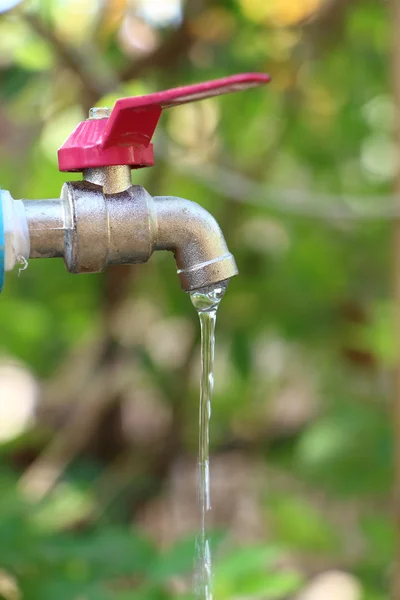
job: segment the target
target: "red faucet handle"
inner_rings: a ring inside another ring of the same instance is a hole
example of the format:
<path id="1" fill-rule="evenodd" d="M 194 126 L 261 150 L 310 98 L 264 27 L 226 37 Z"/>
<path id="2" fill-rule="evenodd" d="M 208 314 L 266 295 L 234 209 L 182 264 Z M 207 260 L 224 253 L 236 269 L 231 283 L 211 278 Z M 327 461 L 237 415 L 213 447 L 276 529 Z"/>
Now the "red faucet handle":
<path id="1" fill-rule="evenodd" d="M 269 75 L 258 73 L 246 73 L 205 82 L 171 89 L 142 96 L 123 98 L 117 101 L 108 119 L 95 119 L 80 123 L 58 152 L 60 171 L 79 171 L 92 167 L 127 164 L 134 168 L 154 165 L 153 150 L 151 140 L 163 109 L 182 104 L 263 85 L 270 81 Z"/>
<path id="2" fill-rule="evenodd" d="M 224 94 L 243 90 L 268 83 L 271 79 L 267 74 L 249 73 L 236 75 L 192 85 L 184 86 L 142 96 L 123 98 L 117 101 L 109 118 L 103 137 L 102 146 L 106 148 L 116 145 L 124 145 L 128 143 L 143 145 L 147 147 L 150 143 L 152 137 L 163 109 Z"/>

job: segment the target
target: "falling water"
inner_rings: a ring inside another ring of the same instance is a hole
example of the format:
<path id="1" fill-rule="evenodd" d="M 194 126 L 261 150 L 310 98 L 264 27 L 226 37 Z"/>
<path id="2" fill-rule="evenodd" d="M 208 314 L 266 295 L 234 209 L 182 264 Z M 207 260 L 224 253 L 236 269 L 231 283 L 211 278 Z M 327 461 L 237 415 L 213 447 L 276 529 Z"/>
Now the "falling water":
<path id="1" fill-rule="evenodd" d="M 195 589 L 197 600 L 212 600 L 212 563 L 210 545 L 206 525 L 206 517 L 211 508 L 210 495 L 209 456 L 209 425 L 211 414 L 211 400 L 214 383 L 213 369 L 214 365 L 215 329 L 217 309 L 226 290 L 228 282 L 222 282 L 218 284 L 191 292 L 191 300 L 199 315 L 201 330 L 201 361 L 202 369 L 200 385 L 198 476 L 199 480 L 199 496 L 201 523 L 200 534 L 196 543 L 196 558 Z"/>

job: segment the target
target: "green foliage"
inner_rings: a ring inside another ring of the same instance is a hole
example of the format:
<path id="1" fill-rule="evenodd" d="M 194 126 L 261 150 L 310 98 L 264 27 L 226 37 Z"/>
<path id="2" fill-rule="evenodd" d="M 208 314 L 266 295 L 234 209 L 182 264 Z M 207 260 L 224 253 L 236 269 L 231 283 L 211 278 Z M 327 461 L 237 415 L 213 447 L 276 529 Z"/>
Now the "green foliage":
<path id="1" fill-rule="evenodd" d="M 282 598 L 297 591 L 302 583 L 302 577 L 294 571 L 278 572 L 276 566 L 282 552 L 272 547 L 246 547 L 241 549 L 237 549 L 229 554 L 218 564 L 215 579 L 215 593 L 218 598 L 229 599 L 236 595 L 248 597 L 266 597 L 272 600 Z"/>
<path id="2" fill-rule="evenodd" d="M 0 531 L 2 552 L 1 556 L 0 589 L 5 572 L 14 578 L 24 598 L 28 600 L 50 599 L 56 596 L 68 600 L 83 597 L 95 600 L 138 598 L 155 600 L 172 598 L 169 584 L 173 577 L 191 574 L 193 564 L 194 539 L 191 537 L 178 543 L 167 551 L 159 551 L 155 545 L 134 529 L 112 525 L 105 527 L 101 523 L 81 532 L 69 533 L 62 529 L 63 521 L 54 522 L 54 496 L 52 495 L 43 503 L 33 506 L 23 500 L 16 486 L 15 478 L 3 475 L 0 486 L 2 493 L 0 500 Z M 275 569 L 275 564 L 282 555 L 282 550 L 267 547 L 245 548 L 222 554 L 215 567 L 216 589 L 219 597 L 230 598 L 234 591 L 246 594 L 266 594 L 271 600 L 283 598 L 287 592 L 298 589 L 302 578 L 294 572 L 278 573 Z M 73 503 L 73 496 L 79 491 L 70 484 L 62 489 L 65 502 L 70 507 Z"/>
<path id="3" fill-rule="evenodd" d="M 268 503 L 271 507 L 274 520 L 274 528 L 276 532 L 277 539 L 291 547 L 306 550 L 321 552 L 325 552 L 337 550 L 340 546 L 337 535 L 332 526 L 305 501 L 285 496 L 277 496 L 268 499 Z"/>
<path id="4" fill-rule="evenodd" d="M 363 600 L 384 600 L 395 541 L 386 506 L 392 483 L 392 442 L 387 379 L 394 362 L 393 307 L 388 283 L 391 225 L 388 195 L 393 177 L 394 152 L 391 144 L 393 108 L 389 85 L 390 22 L 384 2 L 362 1 L 332 18 L 313 21 L 299 0 L 217 0 L 190 15 L 189 31 L 197 37 L 191 47 L 158 53 L 134 80 L 117 80 L 122 70 L 142 61 L 153 45 L 179 33 L 172 24 L 154 27 L 124 15 L 120 2 L 34 1 L 0 17 L 0 163 L 0 184 L 18 198 L 57 197 L 63 181 L 80 176 L 57 172 L 56 149 L 77 121 L 83 118 L 89 101 L 110 104 L 118 97 L 243 71 L 267 70 L 274 76 L 270 87 L 210 101 L 205 108 L 175 109 L 162 117 L 163 145 L 154 169 L 134 172 L 134 180 L 155 193 L 189 197 L 215 214 L 237 259 L 241 276 L 232 281 L 218 315 L 216 383 L 211 438 L 218 452 L 244 448 L 248 458 L 290 478 L 269 482 L 268 471 L 259 494 L 267 496 L 261 511 L 269 534 L 264 544 L 226 548 L 222 542 L 215 556 L 215 597 L 219 600 L 239 598 L 290 599 L 308 578 L 307 569 L 281 568 L 288 556 L 304 557 L 306 564 L 321 556 L 330 567 L 347 566 L 363 585 Z M 128 523 L 129 493 L 120 493 L 122 506 L 103 515 L 94 478 L 105 465 L 85 470 L 82 455 L 73 466 L 84 473 L 69 472 L 45 502 L 38 505 L 23 500 L 16 481 L 29 462 L 23 451 L 39 454 L 49 439 L 48 427 L 39 427 L 0 448 L 3 464 L 13 464 L 13 475 L 0 474 L 0 597 L 2 593 L 1 569 L 14 577 L 25 600 L 166 600 L 178 595 L 170 582 L 177 576 L 189 581 L 193 564 L 193 539 L 183 540 L 164 552 Z M 60 261 L 31 261 L 26 272 L 9 274 L 0 301 L 0 352 L 27 365 L 44 386 L 84 340 L 96 340 L 103 335 L 105 282 L 103 275 L 69 275 Z M 138 272 L 121 327 L 111 319 L 112 336 L 140 372 L 135 387 L 164 402 L 183 429 L 181 454 L 193 453 L 197 443 L 197 387 L 187 374 L 193 365 L 171 364 L 172 350 L 159 354 L 164 338 L 153 330 L 172 316 L 196 333 L 197 315 L 178 285 L 173 257 L 158 253 Z M 132 488 L 157 487 L 140 452 L 141 471 L 132 475 Z M 253 182 L 250 188 L 231 181 L 231 172 Z M 99 85 L 86 89 L 79 72 Z M 302 5 L 306 14 L 296 16 L 296 6 Z M 44 25 L 39 32 L 32 15 Z M 348 525 L 348 514 L 357 515 Z"/>

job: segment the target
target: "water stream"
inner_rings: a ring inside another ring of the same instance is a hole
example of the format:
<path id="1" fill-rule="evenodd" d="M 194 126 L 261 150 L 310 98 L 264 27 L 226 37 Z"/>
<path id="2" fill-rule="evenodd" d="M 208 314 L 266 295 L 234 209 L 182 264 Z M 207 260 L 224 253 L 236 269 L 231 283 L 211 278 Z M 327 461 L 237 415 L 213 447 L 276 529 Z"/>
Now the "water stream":
<path id="1" fill-rule="evenodd" d="M 215 329 L 217 309 L 227 287 L 227 281 L 219 284 L 191 292 L 191 300 L 198 313 L 201 327 L 201 364 L 202 368 L 200 384 L 199 435 L 198 475 L 199 481 L 199 499 L 201 526 L 196 545 L 195 591 L 197 600 L 212 600 L 213 595 L 212 588 L 212 562 L 210 544 L 207 529 L 207 515 L 211 509 L 210 491 L 209 442 L 209 426 L 211 414 L 211 400 L 214 383 L 214 375 L 213 371 L 214 363 Z"/>

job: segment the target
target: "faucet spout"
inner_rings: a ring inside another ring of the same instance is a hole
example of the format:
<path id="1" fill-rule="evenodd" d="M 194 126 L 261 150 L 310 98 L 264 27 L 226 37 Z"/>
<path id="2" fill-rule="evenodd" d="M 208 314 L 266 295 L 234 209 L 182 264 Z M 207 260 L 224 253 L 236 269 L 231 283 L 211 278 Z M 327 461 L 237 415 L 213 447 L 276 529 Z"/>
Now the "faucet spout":
<path id="1" fill-rule="evenodd" d="M 212 215 L 202 207 L 196 203 L 182 198 L 169 196 L 160 196 L 154 198 L 157 227 L 155 250 L 171 250 L 175 258 L 182 287 L 186 291 L 206 287 L 228 279 L 238 274 L 238 270 L 233 256 L 229 251 L 221 229 Z"/>

